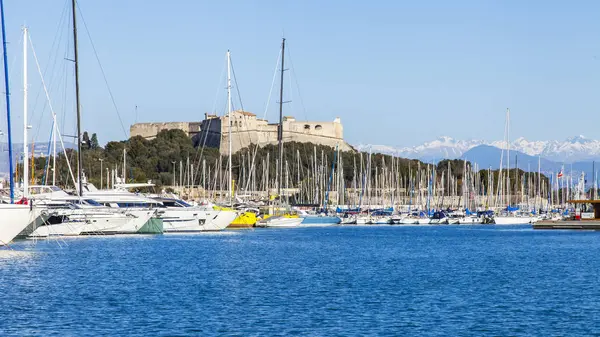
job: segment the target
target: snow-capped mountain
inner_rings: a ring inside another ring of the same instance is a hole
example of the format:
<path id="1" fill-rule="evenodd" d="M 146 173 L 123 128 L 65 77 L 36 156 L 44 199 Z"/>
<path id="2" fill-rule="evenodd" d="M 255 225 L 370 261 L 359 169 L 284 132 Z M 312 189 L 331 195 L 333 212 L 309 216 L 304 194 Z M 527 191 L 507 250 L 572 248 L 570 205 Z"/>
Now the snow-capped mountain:
<path id="1" fill-rule="evenodd" d="M 576 161 L 595 160 L 600 159 L 600 140 L 592 140 L 581 135 L 569 138 L 564 141 L 548 140 L 550 141 L 530 141 L 522 137 L 516 139 L 510 142 L 510 149 L 524 153 L 531 156 L 539 156 L 543 158 L 557 162 L 571 163 Z M 464 140 L 457 140 L 450 137 L 444 136 L 417 146 L 396 148 L 389 146 L 362 144 L 355 146 L 358 150 L 389 154 L 401 157 L 419 159 L 427 161 L 445 159 L 453 159 L 460 158 L 464 153 L 473 148 L 482 145 L 492 146 L 498 148 L 506 148 L 506 143 L 502 141 Z"/>
<path id="2" fill-rule="evenodd" d="M 469 140 L 465 141 L 461 140 L 456 140 L 450 137 L 444 136 L 418 146 L 410 147 L 395 148 L 390 146 L 365 144 L 360 144 L 354 147 L 360 151 L 371 151 L 375 153 L 380 153 L 389 154 L 401 157 L 425 160 L 426 161 L 443 159 L 445 158 L 452 159 L 461 157 L 463 153 L 476 146 L 485 144 L 485 142 L 478 140 Z"/>

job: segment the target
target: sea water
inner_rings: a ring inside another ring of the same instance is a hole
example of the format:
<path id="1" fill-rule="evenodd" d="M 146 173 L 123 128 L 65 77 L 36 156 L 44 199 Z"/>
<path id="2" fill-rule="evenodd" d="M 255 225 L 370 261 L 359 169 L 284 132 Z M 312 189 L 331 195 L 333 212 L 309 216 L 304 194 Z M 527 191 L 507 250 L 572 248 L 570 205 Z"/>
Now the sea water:
<path id="1" fill-rule="evenodd" d="M 512 336 L 588 335 L 600 334 L 600 232 L 535 231 L 527 227 L 464 226 L 414 227 L 388 226 L 363 226 L 233 231 L 207 235 L 180 235 L 87 237 L 59 240 L 14 242 L 11 250 L 0 250 L 0 336 L 80 336 L 91 335 L 180 336 L 184 335 L 263 336 L 355 336 L 378 335 L 401 336 Z"/>

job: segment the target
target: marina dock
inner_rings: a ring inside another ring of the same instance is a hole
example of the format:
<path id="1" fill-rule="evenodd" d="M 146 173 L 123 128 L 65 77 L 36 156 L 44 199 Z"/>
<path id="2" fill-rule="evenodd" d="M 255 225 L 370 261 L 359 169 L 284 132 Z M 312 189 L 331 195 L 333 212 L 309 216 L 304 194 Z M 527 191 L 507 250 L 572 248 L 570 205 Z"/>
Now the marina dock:
<path id="1" fill-rule="evenodd" d="M 596 220 L 574 220 L 572 221 L 541 221 L 533 224 L 533 229 L 542 229 L 549 230 L 547 229 L 564 230 L 600 230 L 600 221 Z"/>

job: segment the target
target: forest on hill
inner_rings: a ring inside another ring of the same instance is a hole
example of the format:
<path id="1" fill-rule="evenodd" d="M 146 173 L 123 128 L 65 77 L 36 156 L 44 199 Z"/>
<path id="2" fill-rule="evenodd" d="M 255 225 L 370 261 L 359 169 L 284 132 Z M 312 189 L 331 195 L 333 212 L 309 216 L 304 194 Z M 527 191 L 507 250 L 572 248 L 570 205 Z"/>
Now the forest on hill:
<path id="1" fill-rule="evenodd" d="M 455 193 L 462 193 L 461 189 L 465 169 L 480 181 L 477 185 L 481 191 L 487 190 L 490 184 L 498 185 L 499 171 L 480 170 L 476 173 L 471 163 L 460 160 L 443 160 L 435 164 L 380 154 L 370 154 L 366 152 L 350 151 L 336 153 L 336 149 L 326 146 L 292 142 L 284 144 L 284 160 L 282 186 L 294 187 L 311 180 L 312 184 L 319 182 L 323 186 L 328 184 L 333 171 L 336 179 L 332 187 L 341 186 L 359 188 L 367 184 L 365 180 L 370 177 L 372 187 L 376 180 L 380 186 L 414 188 L 418 184 L 422 189 L 431 179 L 438 184 L 455 184 Z M 110 141 L 103 147 L 99 146 L 94 133 L 91 138 L 84 134 L 82 143 L 83 171 L 88 180 L 99 187 L 101 179 L 106 186 L 107 170 L 115 170 L 120 177 L 123 173 L 124 153 L 126 161 L 125 173 L 127 182 L 146 182 L 150 180 L 158 186 L 186 185 L 203 186 L 208 189 L 227 189 L 228 157 L 221 156 L 216 148 L 194 147 L 191 139 L 182 130 L 166 130 L 160 132 L 156 138 L 150 140 L 137 136 L 124 141 Z M 232 174 L 237 186 L 247 189 L 262 189 L 276 187 L 278 156 L 278 145 L 267 146 L 246 148 L 232 155 Z M 74 184 L 67 162 L 71 164 L 71 171 L 76 178 L 76 150 L 68 149 L 56 157 L 56 185 L 67 188 L 73 188 Z M 34 159 L 32 181 L 38 184 L 52 184 L 53 157 L 39 157 Z M 524 183 L 532 184 L 534 174 L 512 169 L 511 188 L 516 189 Z M 17 178 L 22 171 L 22 164 L 18 165 Z M 542 184 L 547 184 L 547 178 L 542 175 Z"/>

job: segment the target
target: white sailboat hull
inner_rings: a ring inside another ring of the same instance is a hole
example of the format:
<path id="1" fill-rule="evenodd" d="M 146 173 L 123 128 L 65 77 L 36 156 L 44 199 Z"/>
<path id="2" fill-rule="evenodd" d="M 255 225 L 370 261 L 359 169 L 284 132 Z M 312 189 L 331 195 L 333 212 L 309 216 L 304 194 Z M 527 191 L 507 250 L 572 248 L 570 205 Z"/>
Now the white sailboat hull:
<path id="1" fill-rule="evenodd" d="M 496 225 L 512 225 L 527 224 L 531 223 L 531 219 L 528 217 L 505 216 L 504 216 L 497 216 L 499 217 L 494 217 L 494 221 Z"/>
<path id="2" fill-rule="evenodd" d="M 329 223 L 303 223 L 303 222 L 299 224 L 298 227 L 324 227 L 337 226 L 337 224 Z"/>
<path id="3" fill-rule="evenodd" d="M 302 218 L 297 218 L 277 217 L 272 217 L 260 222 L 260 225 L 264 227 L 275 228 L 290 228 L 299 227 L 304 219 Z"/>
<path id="4" fill-rule="evenodd" d="M 31 208 L 27 205 L 4 204 L 0 204 L 0 228 L 0 246 L 8 244 L 18 235 L 41 216 L 39 209 L 35 208 Z"/>
<path id="5" fill-rule="evenodd" d="M 392 224 L 392 218 L 390 217 L 380 217 L 382 218 L 378 218 L 375 222 L 377 224 Z"/>
<path id="6" fill-rule="evenodd" d="M 399 222 L 399 224 L 410 225 L 418 224 L 418 219 L 414 218 L 407 217 L 402 219 Z"/>
<path id="7" fill-rule="evenodd" d="M 356 222 L 357 225 L 368 225 L 377 223 L 377 219 L 370 215 L 368 216 L 357 217 Z"/>

